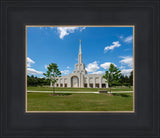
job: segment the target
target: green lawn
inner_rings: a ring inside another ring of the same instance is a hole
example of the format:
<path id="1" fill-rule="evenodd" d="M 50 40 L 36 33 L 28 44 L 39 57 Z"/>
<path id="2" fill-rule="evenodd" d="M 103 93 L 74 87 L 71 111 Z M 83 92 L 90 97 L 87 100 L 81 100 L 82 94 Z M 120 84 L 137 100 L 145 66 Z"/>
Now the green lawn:
<path id="1" fill-rule="evenodd" d="M 33 93 L 28 92 L 30 93 L 27 93 L 27 111 L 133 111 L 133 94 L 131 93 L 117 93 L 112 95 L 114 96 L 109 96 L 106 94 L 97 94 L 89 93 L 81 94 L 77 93 L 73 94 L 69 94 L 69 93 L 62 96 L 50 96 L 49 93 L 37 93 L 31 92 Z M 36 88 L 39 90 L 44 90 L 44 88 Z M 76 89 L 74 89 L 74 91 L 76 90 L 78 91 L 82 89 L 78 88 Z M 49 90 L 51 89 L 47 88 L 45 89 Z M 88 90 L 90 89 L 85 89 Z"/>
<path id="2" fill-rule="evenodd" d="M 106 90 L 106 88 L 55 88 L 56 91 L 78 91 L 91 92 L 95 92 L 99 90 Z M 33 90 L 31 91 L 52 91 L 53 89 L 54 88 L 47 86 L 49 87 L 44 86 L 40 87 L 42 86 L 39 86 L 35 87 L 27 87 L 28 92 L 29 91 Z M 113 86 L 112 91 L 133 91 L 133 89 L 128 87 L 120 87 L 116 88 L 114 87 Z M 108 88 L 107 90 L 109 90 Z"/>

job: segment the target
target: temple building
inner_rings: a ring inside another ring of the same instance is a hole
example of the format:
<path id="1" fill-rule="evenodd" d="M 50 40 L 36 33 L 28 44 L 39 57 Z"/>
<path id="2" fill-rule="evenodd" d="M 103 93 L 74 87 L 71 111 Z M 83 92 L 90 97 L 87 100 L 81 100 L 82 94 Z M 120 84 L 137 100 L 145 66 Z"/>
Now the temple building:
<path id="1" fill-rule="evenodd" d="M 78 58 L 78 62 L 79 63 L 75 64 L 75 70 L 71 73 L 69 75 L 65 76 L 58 77 L 58 79 L 56 83 L 55 82 L 55 87 L 67 87 L 84 88 L 108 88 L 108 84 L 107 84 L 105 79 L 102 76 L 105 74 L 87 74 L 87 72 L 85 68 L 85 65 L 82 60 L 82 54 L 81 45 L 81 41 L 80 39 L 79 50 Z M 52 83 L 50 84 L 51 88 L 53 86 Z"/>

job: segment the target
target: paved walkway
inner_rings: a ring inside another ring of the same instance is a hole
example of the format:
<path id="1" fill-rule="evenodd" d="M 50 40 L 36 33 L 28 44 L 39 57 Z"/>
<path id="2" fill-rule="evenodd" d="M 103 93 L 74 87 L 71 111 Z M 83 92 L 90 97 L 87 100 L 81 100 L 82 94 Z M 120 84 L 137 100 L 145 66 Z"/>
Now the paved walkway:
<path id="1" fill-rule="evenodd" d="M 75 91 L 77 92 L 71 91 L 55 91 L 55 93 L 100 93 L 98 92 L 83 92 Z M 133 91 L 112 91 L 114 92 L 110 92 L 113 93 L 133 93 Z M 50 93 L 54 91 L 26 91 L 29 92 L 33 92 L 46 93 Z M 110 93 L 109 91 L 108 93 Z"/>

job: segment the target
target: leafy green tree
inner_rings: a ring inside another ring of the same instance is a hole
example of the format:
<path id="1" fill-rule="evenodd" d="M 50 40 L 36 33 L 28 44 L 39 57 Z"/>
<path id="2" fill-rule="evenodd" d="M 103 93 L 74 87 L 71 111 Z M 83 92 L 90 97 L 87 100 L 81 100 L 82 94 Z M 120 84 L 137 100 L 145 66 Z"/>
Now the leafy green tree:
<path id="1" fill-rule="evenodd" d="M 112 84 L 119 83 L 119 79 L 121 74 L 120 72 L 121 72 L 114 64 L 110 64 L 109 70 L 105 72 L 105 75 L 103 75 L 103 78 L 107 80 L 105 81 L 108 83 L 110 90 L 111 93 L 111 87 L 114 85 Z"/>
<path id="2" fill-rule="evenodd" d="M 130 74 L 129 78 L 129 82 L 132 87 L 133 85 L 133 70 Z"/>
<path id="3" fill-rule="evenodd" d="M 53 93 L 55 93 L 55 86 L 54 86 L 57 80 L 58 80 L 57 77 L 61 75 L 61 72 L 60 72 L 56 63 L 52 63 L 48 65 L 47 69 L 48 69 L 46 73 L 44 73 L 42 74 L 48 78 L 46 79 L 48 79 L 52 82 L 53 86 Z"/>
<path id="4" fill-rule="evenodd" d="M 127 86 L 128 87 L 133 86 L 133 70 L 128 77 L 127 75 L 125 76 L 122 74 L 121 73 L 120 80 L 121 86 Z"/>
<path id="5" fill-rule="evenodd" d="M 27 86 L 38 86 L 49 85 L 50 83 L 50 81 L 48 79 L 35 77 L 32 75 L 31 76 L 27 75 Z"/>
<path id="6" fill-rule="evenodd" d="M 120 82 L 121 86 L 123 86 L 125 82 L 125 77 L 122 73 L 120 76 Z"/>

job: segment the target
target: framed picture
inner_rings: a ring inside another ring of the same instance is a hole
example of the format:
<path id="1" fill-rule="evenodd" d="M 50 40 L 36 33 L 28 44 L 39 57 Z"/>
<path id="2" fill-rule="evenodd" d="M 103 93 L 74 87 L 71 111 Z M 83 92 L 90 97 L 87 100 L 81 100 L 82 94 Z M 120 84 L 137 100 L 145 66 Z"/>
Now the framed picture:
<path id="1" fill-rule="evenodd" d="M 26 102 L 26 111 L 31 113 L 46 112 L 50 113 L 59 112 L 76 112 L 74 113 L 81 112 L 101 112 L 105 113 L 110 112 L 134 112 L 135 105 L 134 104 L 134 86 L 133 82 L 134 70 L 134 39 L 134 26 L 91 26 L 37 26 L 28 26 L 26 28 L 26 47 L 27 51 L 26 58 L 26 96 L 25 94 Z M 105 46 L 104 43 L 108 43 L 109 44 Z M 76 61 L 77 63 L 73 65 Z"/>
<path id="2" fill-rule="evenodd" d="M 112 137 L 117 138 L 121 137 L 154 138 L 160 138 L 159 103 L 159 32 L 159 0 L 152 1 L 148 0 L 144 1 L 99 1 L 45 1 L 1 1 L 1 66 L 1 83 L 0 130 L 0 137 L 81 137 Z"/>

